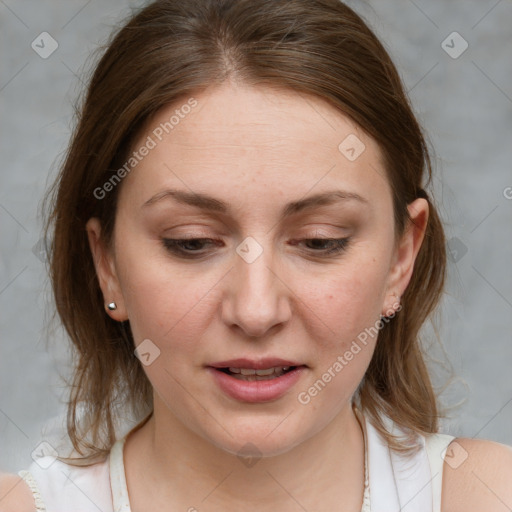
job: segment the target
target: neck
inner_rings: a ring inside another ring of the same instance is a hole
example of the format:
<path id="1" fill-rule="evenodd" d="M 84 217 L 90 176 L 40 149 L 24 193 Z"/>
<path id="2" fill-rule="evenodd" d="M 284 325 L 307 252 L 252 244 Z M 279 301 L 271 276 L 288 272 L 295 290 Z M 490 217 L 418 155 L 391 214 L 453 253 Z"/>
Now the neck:
<path id="1" fill-rule="evenodd" d="M 349 402 L 324 429 L 282 454 L 253 460 L 244 460 L 214 445 L 186 427 L 157 398 L 154 413 L 147 423 L 129 436 L 125 447 L 126 470 L 131 499 L 142 494 L 137 492 L 137 481 L 143 489 L 152 488 L 156 503 L 179 504 L 185 509 L 231 510 L 238 506 L 247 510 L 272 510 L 327 509 L 360 510 L 364 483 L 364 445 L 361 427 Z M 132 510 L 138 510 L 132 503 Z"/>

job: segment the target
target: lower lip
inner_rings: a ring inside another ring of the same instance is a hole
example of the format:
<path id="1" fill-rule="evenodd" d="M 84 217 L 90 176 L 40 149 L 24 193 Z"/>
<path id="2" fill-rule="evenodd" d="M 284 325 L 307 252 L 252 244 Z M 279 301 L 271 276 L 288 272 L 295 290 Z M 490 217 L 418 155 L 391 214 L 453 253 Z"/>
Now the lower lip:
<path id="1" fill-rule="evenodd" d="M 267 380 L 255 381 L 250 381 L 240 380 L 212 367 L 208 367 L 221 390 L 232 398 L 240 401 L 253 403 L 274 401 L 280 398 L 297 383 L 306 367 L 300 366 L 282 376 Z"/>

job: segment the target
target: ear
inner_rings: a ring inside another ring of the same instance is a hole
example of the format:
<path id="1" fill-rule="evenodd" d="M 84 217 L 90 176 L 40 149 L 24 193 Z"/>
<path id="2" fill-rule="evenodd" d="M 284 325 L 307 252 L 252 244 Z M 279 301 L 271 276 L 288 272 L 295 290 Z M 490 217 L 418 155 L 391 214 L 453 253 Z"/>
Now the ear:
<path id="1" fill-rule="evenodd" d="M 113 255 L 111 249 L 105 246 L 104 242 L 101 236 L 101 225 L 99 219 L 95 218 L 91 218 L 86 224 L 86 229 L 90 247 L 98 279 L 104 298 L 105 310 L 110 317 L 117 321 L 124 321 L 128 319 L 126 312 L 125 304 L 117 274 Z M 109 310 L 107 305 L 113 302 L 117 305 L 115 310 Z"/>
<path id="2" fill-rule="evenodd" d="M 427 226 L 429 211 L 428 202 L 423 198 L 418 198 L 407 206 L 410 218 L 405 228 L 404 233 L 395 248 L 391 267 L 389 273 L 386 298 L 383 307 L 382 316 L 389 316 L 399 307 L 401 294 L 402 296 L 405 291 L 413 274 L 414 264 L 424 238 L 425 231 Z"/>

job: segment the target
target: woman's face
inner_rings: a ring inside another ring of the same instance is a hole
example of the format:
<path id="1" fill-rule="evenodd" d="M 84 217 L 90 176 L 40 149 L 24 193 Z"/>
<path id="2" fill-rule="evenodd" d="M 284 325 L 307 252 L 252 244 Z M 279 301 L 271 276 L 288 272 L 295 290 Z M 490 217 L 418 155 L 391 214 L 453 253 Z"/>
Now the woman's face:
<path id="1" fill-rule="evenodd" d="M 225 84 L 160 111 L 147 125 L 132 149 L 138 153 L 136 165 L 121 182 L 112 251 L 104 248 L 99 241 L 100 226 L 96 219 L 89 220 L 88 231 L 106 304 L 115 300 L 118 310 L 109 313 L 115 320 L 129 320 L 141 361 L 155 392 L 155 415 L 168 418 L 228 452 L 236 453 L 249 442 L 265 455 L 283 453 L 324 429 L 336 416 L 346 411 L 372 357 L 381 314 L 391 314 L 409 281 L 422 236 L 421 229 L 408 230 L 398 245 L 394 241 L 392 194 L 377 145 L 358 126 L 320 99 L 282 90 Z M 419 226 L 425 225 L 428 211 L 426 201 L 418 198 L 408 209 Z M 258 370 L 275 369 L 273 374 L 261 376 L 246 375 Z"/>

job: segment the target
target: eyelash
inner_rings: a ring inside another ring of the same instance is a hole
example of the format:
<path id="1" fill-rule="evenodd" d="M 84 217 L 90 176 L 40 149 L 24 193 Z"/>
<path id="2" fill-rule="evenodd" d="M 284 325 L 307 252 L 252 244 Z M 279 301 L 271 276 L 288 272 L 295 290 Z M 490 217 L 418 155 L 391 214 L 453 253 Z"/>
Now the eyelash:
<path id="1" fill-rule="evenodd" d="M 208 245 L 218 245 L 217 241 L 207 238 L 199 238 L 177 239 L 162 238 L 162 243 L 167 250 L 181 257 L 190 259 L 195 258 L 200 258 L 206 254 L 203 252 L 195 251 L 189 252 L 190 250 L 185 249 L 183 246 L 187 244 L 200 242 L 203 243 L 208 243 Z M 335 256 L 341 253 L 347 249 L 350 239 L 349 237 L 337 239 L 335 238 L 312 238 L 300 240 L 297 242 L 309 242 L 313 241 L 328 242 L 334 245 L 329 249 L 317 250 L 311 249 L 316 256 L 324 257 Z"/>

